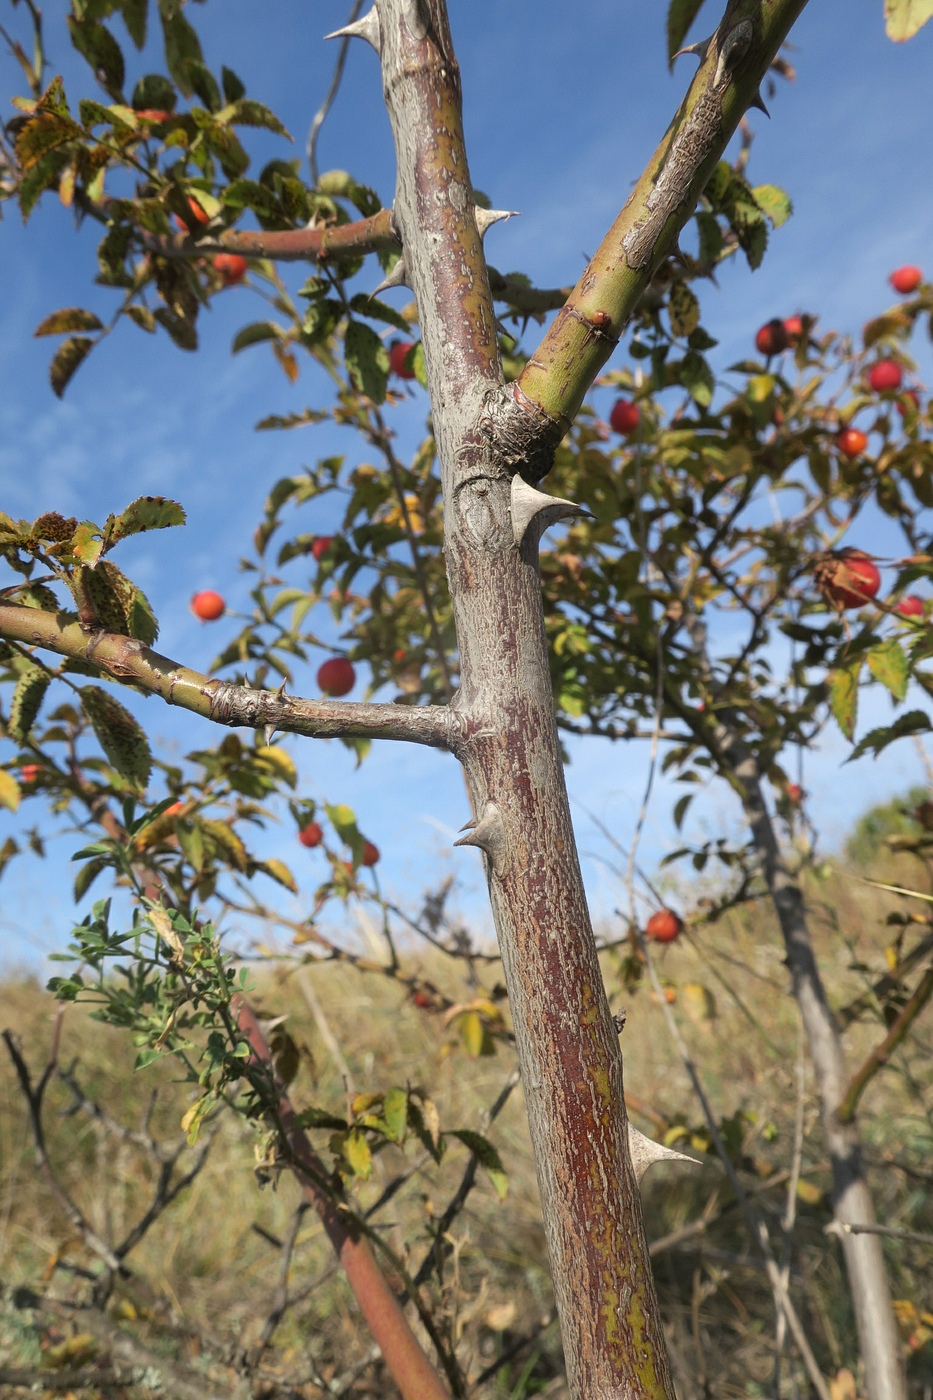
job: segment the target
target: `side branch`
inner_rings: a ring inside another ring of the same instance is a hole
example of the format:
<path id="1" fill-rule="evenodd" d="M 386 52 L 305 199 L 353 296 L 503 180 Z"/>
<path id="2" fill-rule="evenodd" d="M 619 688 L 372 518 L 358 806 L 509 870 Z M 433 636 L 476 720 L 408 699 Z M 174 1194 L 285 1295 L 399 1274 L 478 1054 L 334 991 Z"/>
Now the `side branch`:
<path id="1" fill-rule="evenodd" d="M 535 460 L 535 475 L 540 478 L 549 468 L 554 448 L 567 431 L 597 373 L 610 356 L 626 324 L 661 261 L 672 248 L 746 109 L 759 100 L 758 85 L 807 0 L 731 0 L 721 25 L 703 48 L 699 70 L 678 112 L 625 205 L 539 347 L 511 389 L 510 421 L 506 429 L 512 447 Z"/>
<path id="2" fill-rule="evenodd" d="M 402 251 L 402 243 L 396 228 L 393 209 L 384 209 L 374 216 L 343 225 L 282 230 L 244 230 L 230 229 L 195 237 L 186 232 L 172 235 L 140 234 L 142 243 L 147 250 L 167 259 L 179 261 L 232 252 L 248 257 L 263 258 L 279 262 L 307 261 L 314 263 L 336 262 L 382 251 Z M 520 314 L 539 316 L 562 307 L 570 294 L 571 288 L 538 288 L 489 267 L 490 289 L 495 300 L 507 305 Z"/>
<path id="3" fill-rule="evenodd" d="M 178 664 L 129 637 L 107 631 L 88 631 L 71 614 L 46 612 L 17 605 L 0 605 L 0 636 L 62 655 L 89 661 L 117 681 L 129 683 L 170 703 L 229 727 L 245 727 L 294 733 L 314 737 L 355 737 L 396 739 L 446 749 L 455 741 L 457 717 L 445 706 L 416 707 L 294 698 L 278 692 L 223 682 Z"/>
<path id="4" fill-rule="evenodd" d="M 875 1076 L 888 1062 L 895 1049 L 899 1046 L 916 1018 L 933 995 L 933 965 L 927 970 L 891 1027 L 886 1037 L 870 1054 L 851 1080 L 837 1112 L 838 1120 L 844 1124 L 852 1122 L 860 1099 L 864 1091 Z"/>
<path id="5" fill-rule="evenodd" d="M 371 217 L 346 224 L 283 230 L 225 230 L 195 238 L 186 233 L 165 236 L 145 234 L 142 240 L 146 248 L 166 258 L 187 259 L 223 252 L 234 252 L 247 257 L 258 257 L 281 261 L 309 261 L 321 263 L 354 258 L 363 254 L 402 249 L 392 209 L 387 207 Z"/>

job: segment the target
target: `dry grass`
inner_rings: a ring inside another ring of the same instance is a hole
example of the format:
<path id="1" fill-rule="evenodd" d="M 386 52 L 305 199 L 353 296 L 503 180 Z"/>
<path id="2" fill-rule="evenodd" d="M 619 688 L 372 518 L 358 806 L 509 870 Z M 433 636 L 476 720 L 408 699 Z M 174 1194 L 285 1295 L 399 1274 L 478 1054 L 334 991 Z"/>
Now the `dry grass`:
<path id="1" fill-rule="evenodd" d="M 246 1388 L 229 1363 L 256 1343 L 278 1287 L 282 1240 L 299 1199 L 289 1177 L 260 1190 L 254 1171 L 254 1133 L 240 1119 L 226 1113 L 203 1171 L 149 1231 L 130 1259 L 134 1277 L 118 1284 L 113 1312 L 127 1329 L 205 1373 L 220 1394 L 321 1395 L 323 1382 L 346 1375 L 350 1394 L 392 1394 L 376 1362 L 353 1379 L 350 1369 L 369 1354 L 352 1298 L 338 1275 L 331 1276 L 287 1313 L 262 1364 L 267 1390 Z M 744 1183 L 755 1192 L 780 1254 L 797 1097 L 798 1024 L 772 920 L 764 907 L 734 912 L 662 953 L 661 973 L 676 994 L 675 1009 L 719 1116 L 735 1115 Z M 707 1212 L 708 1229 L 670 1242 L 656 1255 L 655 1268 L 682 1400 L 773 1393 L 775 1312 L 770 1291 L 718 1162 L 708 1156 L 700 1168 L 657 1168 L 643 1190 L 649 1240 L 670 1238 Z M 509 1196 L 502 1205 L 483 1174 L 450 1232 L 453 1251 L 443 1283 L 427 1291 L 472 1379 L 526 1335 L 531 1339 L 476 1394 L 502 1396 L 560 1392 L 560 1357 L 520 1088 L 489 1131 L 509 1171 Z M 414 1008 L 398 984 L 330 963 L 313 969 L 314 987 L 358 1089 L 418 1083 L 435 1099 L 443 1126 L 476 1128 L 513 1068 L 510 1048 L 474 1061 L 450 1045 L 440 1017 Z M 22 1287 L 65 1301 L 87 1296 L 96 1266 L 37 1168 L 22 1098 L 8 1061 L 0 1070 L 0 1262 L 7 1287 L 0 1322 L 0 1365 L 32 1365 L 43 1345 L 74 1330 L 61 1308 L 32 1312 Z M 933 1039 L 928 1012 L 907 1047 L 866 1092 L 861 1119 L 882 1221 L 921 1232 L 933 1232 L 929 1165 L 933 1134 Z M 828 1180 L 810 1077 L 804 1100 L 804 1177 L 790 1246 L 791 1289 L 824 1374 L 857 1369 L 854 1335 L 838 1246 L 826 1237 Z M 72 1100 L 64 1084 L 51 1081 L 45 1118 L 53 1170 L 101 1236 L 115 1241 L 146 1207 L 154 1188 L 155 1164 L 131 1144 L 117 1142 L 85 1115 L 62 1116 Z M 173 1141 L 192 1095 L 166 1062 L 134 1075 L 129 1039 L 70 1008 L 65 1019 L 60 1064 L 74 1062 L 87 1095 L 126 1125 L 139 1127 L 154 1089 L 153 1133 Z M 613 1007 L 626 1006 L 626 1086 L 644 1132 L 682 1121 L 697 1144 L 704 1124 L 651 992 L 619 985 L 622 953 L 610 953 L 604 963 Z M 837 1006 L 883 971 L 890 897 L 835 873 L 808 888 L 822 971 Z M 375 1218 L 392 1248 L 416 1271 L 430 1241 L 428 1227 L 455 1191 L 468 1159 L 465 1148 L 453 1143 L 441 1167 L 424 1166 Z M 265 1012 L 288 1012 L 291 1033 L 311 1051 L 293 1086 L 295 1102 L 345 1112 L 346 1086 L 294 979 L 266 971 L 261 984 Z M 933 1307 L 933 1247 L 892 1239 L 884 1245 L 909 1338 L 912 1393 L 927 1400 L 933 1383 L 933 1341 L 925 1342 L 916 1318 Z M 35 1071 L 48 1052 L 52 1002 L 33 982 L 0 985 L 0 1025 L 14 1028 Z M 289 1277 L 296 1290 L 327 1269 L 331 1256 L 314 1215 L 301 1219 Z M 432 950 L 407 957 L 456 1000 L 473 996 L 463 965 Z M 358 1197 L 364 1209 L 422 1150 L 417 1142 L 382 1153 Z M 884 1031 L 877 1020 L 865 1020 L 847 1038 L 853 1068 Z M 791 1344 L 784 1351 L 782 1395 L 806 1392 L 805 1378 Z M 274 1384 L 282 1373 L 307 1382 L 289 1392 Z M 699 986 L 715 996 L 716 1017 L 703 1016 L 709 1005 Z"/>

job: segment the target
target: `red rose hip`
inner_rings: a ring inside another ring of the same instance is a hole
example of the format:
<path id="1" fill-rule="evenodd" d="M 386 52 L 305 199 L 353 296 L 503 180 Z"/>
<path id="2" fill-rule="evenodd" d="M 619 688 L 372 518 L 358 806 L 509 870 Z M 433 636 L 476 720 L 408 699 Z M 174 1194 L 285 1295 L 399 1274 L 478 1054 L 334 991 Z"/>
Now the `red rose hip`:
<path id="1" fill-rule="evenodd" d="M 225 610 L 225 600 L 220 594 L 212 590 L 205 590 L 195 594 L 191 600 L 190 607 L 192 612 L 202 621 L 214 621 L 221 617 Z"/>
<path id="2" fill-rule="evenodd" d="M 683 921 L 674 911 L 665 908 L 656 912 L 648 919 L 645 930 L 647 937 L 658 943 L 669 943 L 675 941 L 683 931 Z"/>
<path id="3" fill-rule="evenodd" d="M 638 405 L 625 399 L 618 399 L 612 409 L 610 415 L 610 425 L 614 431 L 623 436 L 630 436 L 637 428 L 640 421 L 640 410 Z"/>
<path id="4" fill-rule="evenodd" d="M 407 341 L 394 341 L 390 347 L 389 353 L 390 371 L 398 377 L 405 380 L 413 380 L 415 376 L 414 370 L 406 364 L 406 359 L 409 353 L 413 348 L 413 342 Z"/>
<path id="5" fill-rule="evenodd" d="M 783 321 L 778 318 L 774 318 L 759 328 L 755 338 L 756 347 L 760 353 L 769 358 L 786 350 L 790 343 L 790 337 Z"/>
<path id="6" fill-rule="evenodd" d="M 895 611 L 901 617 L 912 619 L 922 619 L 924 615 L 924 607 L 923 600 L 917 595 L 906 595 L 896 604 Z"/>
<path id="7" fill-rule="evenodd" d="M 242 281 L 246 274 L 248 267 L 246 259 L 239 254 L 231 253 L 218 253 L 213 260 L 213 266 L 226 286 L 235 285 Z"/>
<path id="8" fill-rule="evenodd" d="M 317 821 L 312 821 L 300 830 L 298 837 L 300 843 L 307 848 L 312 849 L 320 845 L 323 840 L 323 829 Z"/>
<path id="9" fill-rule="evenodd" d="M 355 683 L 355 671 L 352 665 L 346 658 L 335 657 L 323 662 L 317 673 L 317 680 L 319 688 L 326 694 L 338 698 L 346 695 L 351 691 Z"/>
<path id="10" fill-rule="evenodd" d="M 311 552 L 316 561 L 320 562 L 329 551 L 334 541 L 334 536 L 325 535 L 317 537 L 313 542 L 311 546 Z"/>
<path id="11" fill-rule="evenodd" d="M 923 275 L 921 269 L 914 265 L 905 265 L 893 271 L 888 280 L 895 291 L 902 295 L 907 295 L 916 290 L 923 280 Z"/>
<path id="12" fill-rule="evenodd" d="M 376 845 L 368 840 L 364 841 L 363 852 L 361 859 L 361 865 L 365 867 L 371 867 L 379 862 L 381 853 Z"/>
<path id="13" fill-rule="evenodd" d="M 868 555 L 858 550 L 845 550 L 824 560 L 817 569 L 817 582 L 826 600 L 839 611 L 864 607 L 877 595 L 881 580 L 878 568 Z"/>
<path id="14" fill-rule="evenodd" d="M 889 359 L 883 359 L 874 364 L 868 374 L 868 381 L 872 389 L 877 392 L 884 392 L 896 390 L 901 386 L 903 376 L 901 366 L 894 361 Z"/>
<path id="15" fill-rule="evenodd" d="M 864 452 L 868 442 L 868 437 L 864 432 L 855 428 L 849 427 L 841 430 L 837 435 L 835 441 L 840 452 L 850 460 L 858 457 Z"/>

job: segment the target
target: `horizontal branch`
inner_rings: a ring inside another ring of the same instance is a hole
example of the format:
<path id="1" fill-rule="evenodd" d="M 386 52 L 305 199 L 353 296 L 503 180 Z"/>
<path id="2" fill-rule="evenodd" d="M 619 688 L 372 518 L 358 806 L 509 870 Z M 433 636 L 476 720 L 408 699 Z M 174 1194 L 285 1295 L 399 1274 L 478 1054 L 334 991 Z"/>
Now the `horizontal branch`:
<path id="1" fill-rule="evenodd" d="M 131 638 L 107 631 L 89 631 L 70 614 L 46 612 L 17 605 L 0 605 L 0 636 L 66 656 L 91 662 L 116 681 L 129 683 L 172 704 L 229 727 L 267 729 L 321 738 L 339 737 L 405 740 L 443 749 L 450 748 L 455 737 L 456 715 L 446 706 L 419 707 L 295 698 L 280 692 L 222 682 L 170 660 Z"/>
<path id="2" fill-rule="evenodd" d="M 291 230 L 223 230 L 213 234 L 209 231 L 196 239 L 186 232 L 175 235 L 143 235 L 144 246 L 166 258 L 185 259 L 223 252 L 234 252 L 247 257 L 267 258 L 278 261 L 308 261 L 320 263 L 355 258 L 369 253 L 401 249 L 392 209 L 387 208 L 368 218 L 341 225 L 307 227 Z"/>
<path id="3" fill-rule="evenodd" d="M 291 230 L 249 230 L 227 229 L 213 234 L 209 231 L 196 238 L 186 231 L 171 235 L 140 234 L 144 247 L 162 257 L 173 260 L 188 260 L 223 253 L 236 253 L 246 257 L 264 258 L 279 262 L 339 262 L 375 252 L 403 250 L 391 209 L 384 209 L 374 216 L 339 226 L 307 227 Z M 531 286 L 523 279 L 488 268 L 493 297 L 520 313 L 539 315 L 562 308 L 572 288 L 538 288 Z"/>

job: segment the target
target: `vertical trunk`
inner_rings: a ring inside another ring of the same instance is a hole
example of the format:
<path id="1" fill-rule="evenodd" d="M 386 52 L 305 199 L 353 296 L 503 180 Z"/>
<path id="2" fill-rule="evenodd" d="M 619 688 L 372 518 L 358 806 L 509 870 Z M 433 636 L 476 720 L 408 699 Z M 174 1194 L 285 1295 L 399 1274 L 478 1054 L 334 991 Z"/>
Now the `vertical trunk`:
<path id="1" fill-rule="evenodd" d="M 466 841 L 483 847 L 516 1038 L 571 1393 L 591 1399 L 673 1395 L 636 1187 L 628 1155 L 621 1054 L 604 989 L 577 858 L 555 722 L 540 597 L 536 529 L 520 551 L 513 542 L 507 481 L 490 479 L 485 495 L 497 530 L 481 552 L 471 545 L 448 544 L 448 566 L 457 615 L 464 683 L 457 707 L 463 729 L 455 750 L 463 763 L 479 822 Z"/>
<path id="2" fill-rule="evenodd" d="M 874 1224 L 875 1218 L 856 1124 L 839 1122 L 838 1111 L 849 1082 L 840 1034 L 827 1000 L 811 942 L 802 891 L 783 858 L 763 796 L 757 759 L 721 725 L 718 739 L 732 769 L 784 939 L 793 992 L 799 1006 L 820 1099 L 822 1123 L 832 1165 L 834 1218 L 842 1224 Z M 896 1327 L 881 1239 L 877 1235 L 842 1233 L 842 1246 L 849 1280 L 869 1400 L 906 1400 L 906 1383 L 901 1342 Z"/>
<path id="3" fill-rule="evenodd" d="M 404 251 L 405 274 L 419 308 L 445 503 L 445 549 L 460 650 L 461 689 L 453 704 L 452 747 L 464 766 L 476 820 L 464 842 L 483 849 L 513 1019 L 571 1393 L 578 1400 L 674 1400 L 628 1142 L 620 1049 L 602 981 L 579 868 L 562 770 L 545 638 L 537 555 L 543 497 L 512 484 L 516 460 L 496 438 L 496 409 L 505 399 L 494 312 L 462 134 L 459 75 L 442 0 L 376 0 L 377 23 L 367 19 L 365 36 L 378 49 L 399 161 L 395 213 Z"/>

